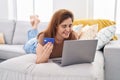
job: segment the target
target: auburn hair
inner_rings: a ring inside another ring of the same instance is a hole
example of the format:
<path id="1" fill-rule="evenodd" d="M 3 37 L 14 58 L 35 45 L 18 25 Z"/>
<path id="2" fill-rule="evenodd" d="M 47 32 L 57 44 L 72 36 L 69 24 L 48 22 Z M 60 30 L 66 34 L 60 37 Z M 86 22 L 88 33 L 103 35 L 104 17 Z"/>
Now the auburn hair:
<path id="1" fill-rule="evenodd" d="M 49 24 L 48 25 L 47 29 L 45 31 L 41 32 L 44 33 L 44 37 L 48 37 L 53 38 L 56 36 L 56 31 L 57 33 L 56 27 L 57 27 L 65 20 L 69 18 L 73 19 L 72 20 L 73 23 L 74 18 L 73 13 L 70 11 L 65 9 L 61 9 L 57 11 L 53 14 L 53 15 Z M 71 33 L 69 37 L 70 40 L 71 38 L 73 33 Z M 39 36 L 41 33 L 39 33 L 38 36 L 39 38 Z"/>

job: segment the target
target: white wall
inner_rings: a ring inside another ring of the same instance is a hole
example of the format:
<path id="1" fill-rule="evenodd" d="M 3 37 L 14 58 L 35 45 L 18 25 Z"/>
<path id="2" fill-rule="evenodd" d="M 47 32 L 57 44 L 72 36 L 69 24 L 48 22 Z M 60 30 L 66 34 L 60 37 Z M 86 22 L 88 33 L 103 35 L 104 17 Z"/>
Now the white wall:
<path id="1" fill-rule="evenodd" d="M 93 2 L 92 4 L 90 3 L 94 0 L 53 0 L 53 12 L 59 9 L 63 9 L 62 8 L 70 10 L 73 12 L 75 19 L 88 18 L 92 18 L 93 14 L 92 16 L 93 12 L 92 14 L 93 10 L 92 12 L 93 9 L 92 8 Z"/>
<path id="2" fill-rule="evenodd" d="M 87 0 L 87 18 L 93 18 L 93 17 L 94 13 L 93 15 L 94 7 L 94 0 Z"/>
<path id="3" fill-rule="evenodd" d="M 63 8 L 71 10 L 73 12 L 75 19 L 90 18 L 94 17 L 93 16 L 93 9 L 92 4 L 93 6 L 93 0 L 53 0 L 53 12 L 61 8 Z M 11 5 L 11 9 L 10 8 L 9 10 L 10 6 L 8 3 L 12 2 L 13 1 L 13 3 L 14 5 L 16 0 L 5 0 L 0 0 L 0 12 L 1 10 L 0 15 L 0 19 L 16 19 L 13 17 L 16 17 L 15 12 L 13 12 L 16 8 L 15 9 L 16 4 L 15 6 Z"/>
<path id="4" fill-rule="evenodd" d="M 0 0 L 0 20 L 3 19 L 5 20 L 8 19 L 8 0 Z"/>
<path id="5" fill-rule="evenodd" d="M 8 0 L 8 19 L 11 20 L 16 20 L 17 16 L 16 12 L 17 14 L 16 10 L 18 9 L 16 9 L 17 7 L 16 3 L 18 2 L 15 0 Z"/>
<path id="6" fill-rule="evenodd" d="M 114 21 L 115 16 L 114 15 L 114 11 L 115 7 L 114 9 L 115 4 L 115 0 L 94 0 L 94 18 L 96 19 L 100 18 L 113 20 Z M 106 4 L 107 3 L 109 4 Z"/>

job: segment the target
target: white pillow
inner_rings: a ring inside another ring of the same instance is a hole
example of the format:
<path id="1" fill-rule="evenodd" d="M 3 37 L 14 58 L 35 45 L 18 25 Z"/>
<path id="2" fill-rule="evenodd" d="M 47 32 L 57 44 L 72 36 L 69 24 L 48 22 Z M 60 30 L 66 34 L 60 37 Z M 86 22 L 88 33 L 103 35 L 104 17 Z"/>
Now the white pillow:
<path id="1" fill-rule="evenodd" d="M 77 25 L 74 25 L 72 28 L 72 30 L 76 32 L 76 33 L 80 33 L 79 32 L 81 29 L 83 25 L 81 24 Z"/>
<path id="2" fill-rule="evenodd" d="M 90 26 L 88 25 L 87 25 L 81 29 L 80 36 L 80 38 L 78 39 L 83 40 L 88 40 L 95 39 L 98 29 L 98 24 L 95 24 Z"/>
<path id="3" fill-rule="evenodd" d="M 99 39 L 98 40 L 97 50 L 99 50 L 103 48 L 105 44 L 106 44 L 111 40 L 115 33 L 116 28 L 115 25 L 111 25 L 113 26 L 109 26 L 104 28 L 99 31 L 95 39 Z"/>
<path id="4" fill-rule="evenodd" d="M 4 36 L 3 33 L 0 32 L 0 44 L 5 44 Z"/>

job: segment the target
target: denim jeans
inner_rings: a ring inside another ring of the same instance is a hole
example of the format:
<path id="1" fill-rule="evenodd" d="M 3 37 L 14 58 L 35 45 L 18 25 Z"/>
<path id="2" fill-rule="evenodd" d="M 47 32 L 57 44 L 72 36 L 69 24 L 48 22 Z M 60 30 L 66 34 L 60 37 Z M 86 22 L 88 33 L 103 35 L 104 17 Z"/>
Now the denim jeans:
<path id="1" fill-rule="evenodd" d="M 25 44 L 23 48 L 24 49 L 26 53 L 36 53 L 37 39 L 36 37 L 38 33 L 38 30 L 36 29 L 32 29 L 28 31 L 28 40 Z"/>

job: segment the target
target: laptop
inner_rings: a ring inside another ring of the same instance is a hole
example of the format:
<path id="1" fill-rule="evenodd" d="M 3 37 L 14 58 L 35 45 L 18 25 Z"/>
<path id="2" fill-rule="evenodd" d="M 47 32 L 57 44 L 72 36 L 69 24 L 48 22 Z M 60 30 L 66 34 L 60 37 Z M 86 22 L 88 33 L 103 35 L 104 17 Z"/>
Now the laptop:
<path id="1" fill-rule="evenodd" d="M 64 41 L 64 42 L 62 54 L 62 58 L 59 58 L 53 59 L 53 63 L 54 62 L 62 66 L 72 65 L 73 64 L 86 63 L 90 63 L 94 61 L 94 59 L 96 51 L 97 44 L 98 40 L 68 40 Z"/>

